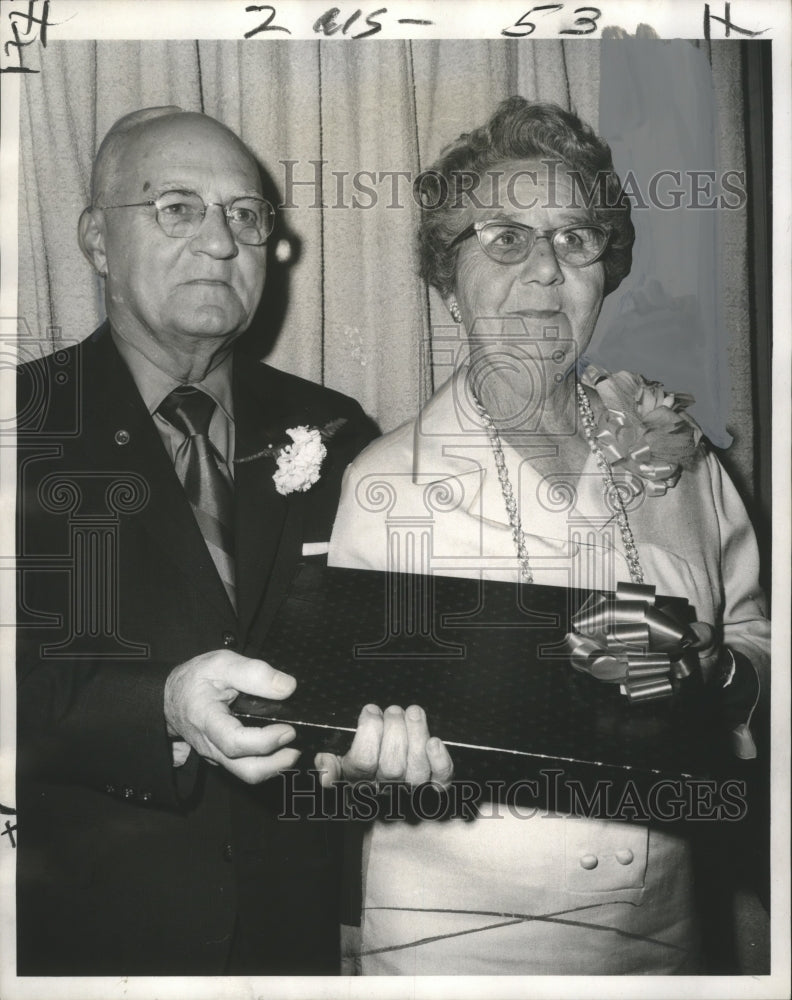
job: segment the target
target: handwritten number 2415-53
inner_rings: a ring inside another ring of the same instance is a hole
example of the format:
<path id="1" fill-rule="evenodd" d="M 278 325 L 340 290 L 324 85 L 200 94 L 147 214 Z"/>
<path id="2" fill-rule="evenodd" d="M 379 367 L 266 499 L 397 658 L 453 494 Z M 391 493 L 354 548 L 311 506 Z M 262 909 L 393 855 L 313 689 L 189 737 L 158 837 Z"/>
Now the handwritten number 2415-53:
<path id="1" fill-rule="evenodd" d="M 317 19 L 313 26 L 314 32 L 328 36 L 335 34 L 339 31 L 346 36 L 351 27 L 363 13 L 358 7 L 351 16 L 345 18 L 338 7 L 331 7 Z M 536 23 L 528 19 L 534 15 L 545 16 L 563 11 L 565 4 L 545 4 L 531 7 L 512 26 L 502 29 L 501 34 L 508 37 L 529 37 L 536 29 Z M 589 35 L 598 29 L 597 22 L 601 16 L 601 11 L 596 7 L 583 6 L 572 11 L 576 16 L 572 26 L 559 29 L 560 35 Z M 265 19 L 257 26 L 246 32 L 244 37 L 249 38 L 257 34 L 275 31 L 291 34 L 290 29 L 275 21 L 277 15 L 275 6 L 268 4 L 253 4 L 245 7 L 246 13 L 265 14 Z M 388 13 L 387 8 L 383 7 L 368 14 L 365 19 L 366 30 L 349 36 L 357 40 L 379 33 L 382 29 L 382 23 L 376 19 Z M 399 23 L 430 24 L 432 22 L 398 18 Z M 339 16 L 343 23 L 339 23 Z"/>

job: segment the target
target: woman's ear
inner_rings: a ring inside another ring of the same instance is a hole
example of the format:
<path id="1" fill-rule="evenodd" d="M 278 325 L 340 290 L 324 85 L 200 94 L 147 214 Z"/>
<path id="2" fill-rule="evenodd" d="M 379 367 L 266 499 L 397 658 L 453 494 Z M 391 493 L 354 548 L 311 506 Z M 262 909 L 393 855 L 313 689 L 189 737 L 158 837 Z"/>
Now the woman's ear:
<path id="1" fill-rule="evenodd" d="M 78 225 L 78 240 L 81 250 L 88 261 L 101 276 L 107 276 L 107 263 L 105 249 L 104 221 L 98 214 L 98 210 L 88 207 L 81 214 Z"/>

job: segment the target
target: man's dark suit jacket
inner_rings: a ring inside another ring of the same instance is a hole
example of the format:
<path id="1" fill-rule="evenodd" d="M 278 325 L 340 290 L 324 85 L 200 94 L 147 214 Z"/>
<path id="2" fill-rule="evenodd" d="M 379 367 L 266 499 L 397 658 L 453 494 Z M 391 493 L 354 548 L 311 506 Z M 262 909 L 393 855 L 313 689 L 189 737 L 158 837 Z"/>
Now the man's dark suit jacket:
<path id="1" fill-rule="evenodd" d="M 18 633 L 18 974 L 23 975 L 219 974 L 225 971 L 271 974 L 332 973 L 337 970 L 337 830 L 329 822 L 279 821 L 281 778 L 251 788 L 191 755 L 184 768 L 174 769 L 163 716 L 163 684 L 172 667 L 198 654 L 226 647 L 254 657 L 301 563 L 303 542 L 328 540 L 345 467 L 375 432 L 355 401 L 239 354 L 234 358 L 233 391 L 237 458 L 289 441 L 285 428 L 345 421 L 330 441 L 320 481 L 307 492 L 279 496 L 272 481 L 276 460 L 268 455 L 235 466 L 238 615 L 226 595 L 166 450 L 105 325 L 84 343 L 19 368 Z"/>

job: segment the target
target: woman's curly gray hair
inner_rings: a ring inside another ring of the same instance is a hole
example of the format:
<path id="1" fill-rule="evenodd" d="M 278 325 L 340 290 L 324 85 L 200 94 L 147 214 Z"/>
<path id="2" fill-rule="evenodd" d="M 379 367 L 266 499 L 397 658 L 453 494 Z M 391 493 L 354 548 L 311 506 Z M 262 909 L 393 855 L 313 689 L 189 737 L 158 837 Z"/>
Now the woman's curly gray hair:
<path id="1" fill-rule="evenodd" d="M 444 150 L 437 162 L 417 178 L 415 188 L 422 207 L 418 241 L 421 276 L 444 296 L 451 294 L 455 283 L 457 248 L 448 246 L 463 228 L 460 211 L 467 203 L 466 191 L 471 191 L 471 179 L 482 179 L 487 172 L 507 161 L 531 159 L 560 162 L 579 176 L 582 186 L 578 189 L 582 198 L 594 191 L 590 209 L 593 221 L 609 226 L 612 235 L 603 258 L 605 273 L 604 295 L 613 291 L 630 271 L 634 231 L 630 216 L 630 203 L 614 170 L 610 147 L 574 114 L 552 104 L 529 102 L 517 95 L 503 101 L 487 124 L 462 135 Z"/>

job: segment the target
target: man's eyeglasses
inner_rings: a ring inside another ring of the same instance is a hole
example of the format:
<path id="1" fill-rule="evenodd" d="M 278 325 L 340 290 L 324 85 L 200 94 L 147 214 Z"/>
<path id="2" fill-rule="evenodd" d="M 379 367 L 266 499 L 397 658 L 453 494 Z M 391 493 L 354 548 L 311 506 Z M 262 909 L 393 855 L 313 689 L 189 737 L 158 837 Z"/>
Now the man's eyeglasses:
<path id="1" fill-rule="evenodd" d="M 610 238 L 610 231 L 607 227 L 596 224 L 573 224 L 550 230 L 540 230 L 517 222 L 482 221 L 472 224 L 451 241 L 449 248 L 475 234 L 482 249 L 490 258 L 502 264 L 509 265 L 522 263 L 528 258 L 535 245 L 537 239 L 548 239 L 558 260 L 573 267 L 582 267 L 592 264 L 602 256 Z"/>
<path id="2" fill-rule="evenodd" d="M 227 205 L 216 203 L 205 203 L 198 193 L 174 190 L 163 193 L 155 199 L 138 203 L 93 206 L 106 210 L 133 207 L 155 207 L 158 224 L 167 236 L 175 238 L 190 238 L 196 235 L 205 217 L 208 207 L 216 206 L 222 209 L 231 232 L 238 243 L 248 245 L 259 246 L 264 244 L 274 228 L 275 211 L 272 205 L 264 199 L 251 196 L 237 198 Z"/>

